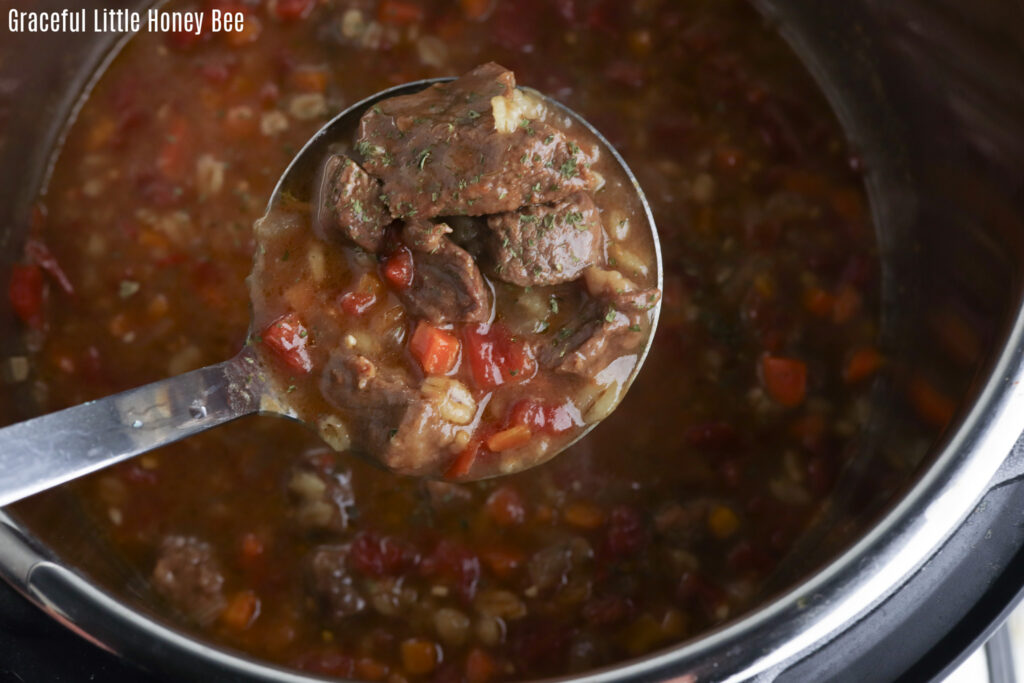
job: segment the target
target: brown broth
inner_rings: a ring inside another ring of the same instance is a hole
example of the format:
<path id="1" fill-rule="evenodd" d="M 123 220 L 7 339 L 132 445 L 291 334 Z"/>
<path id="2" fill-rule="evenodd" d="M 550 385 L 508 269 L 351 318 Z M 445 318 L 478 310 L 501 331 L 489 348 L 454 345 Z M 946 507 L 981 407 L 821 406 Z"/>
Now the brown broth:
<path id="1" fill-rule="evenodd" d="M 163 536 L 194 535 L 212 544 L 224 575 L 226 597 L 255 596 L 260 610 L 247 624 L 222 618 L 202 628 L 178 616 L 181 626 L 273 662 L 363 679 L 516 679 L 578 671 L 626 659 L 690 638 L 752 607 L 767 577 L 827 500 L 861 425 L 866 387 L 877 370 L 877 256 L 860 179 L 850 168 L 841 129 L 798 61 L 747 5 L 738 1 L 562 2 L 452 3 L 385 0 L 376 4 L 326 2 L 305 19 L 281 23 L 260 6 L 250 13 L 262 28 L 253 44 L 216 36 L 185 47 L 162 35 L 138 34 L 103 75 L 70 131 L 42 203 L 48 213 L 37 228 L 77 291 L 67 297 L 49 279 L 44 330 L 28 331 L 41 410 L 53 410 L 230 357 L 244 343 L 248 319 L 246 286 L 253 244 L 250 228 L 289 158 L 332 112 L 392 84 L 461 72 L 490 58 L 513 69 L 519 79 L 577 109 L 621 151 L 647 193 L 661 234 L 665 269 L 663 314 L 651 355 L 622 406 L 583 441 L 547 465 L 507 478 L 464 486 L 466 500 L 453 505 L 433 503 L 422 485 L 332 453 L 300 426 L 271 418 L 245 420 L 147 455 L 73 485 L 117 551 L 144 576 L 150 574 Z M 375 607 L 346 621 L 328 622 L 309 590 L 306 559 L 318 545 L 353 542 L 363 550 L 354 581 Z M 355 501 L 347 531 L 335 534 L 300 530 L 288 486 L 297 462 L 351 475 Z M 552 587 L 536 588 L 536 569 L 558 547 L 590 548 Z M 470 619 L 463 643 L 443 642 L 435 621 L 444 607 Z M 385 538 L 406 548 L 407 556 L 373 576 L 374 548 Z M 499 623 L 482 612 L 477 596 L 501 590 L 515 599 Z M 796 362 L 807 371 L 802 392 L 787 372 L 768 371 L 764 357 Z M 437 661 L 420 668 L 425 643 Z"/>

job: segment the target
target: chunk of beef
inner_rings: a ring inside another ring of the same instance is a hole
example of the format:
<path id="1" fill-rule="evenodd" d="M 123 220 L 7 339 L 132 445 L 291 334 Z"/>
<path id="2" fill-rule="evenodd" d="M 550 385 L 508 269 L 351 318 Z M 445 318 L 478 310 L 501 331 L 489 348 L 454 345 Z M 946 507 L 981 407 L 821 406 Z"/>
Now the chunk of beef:
<path id="1" fill-rule="evenodd" d="M 326 618 L 336 623 L 344 621 L 348 617 L 364 611 L 367 606 L 367 602 L 355 584 L 348 567 L 349 545 L 341 546 L 323 546 L 316 549 L 311 556 L 308 570 L 311 589 L 316 596 Z"/>
<path id="2" fill-rule="evenodd" d="M 458 426 L 443 416 L 443 397 L 427 397 L 413 386 L 412 378 L 398 370 L 377 366 L 367 358 L 347 351 L 340 350 L 333 353 L 321 381 L 323 396 L 349 416 L 353 435 L 353 445 L 373 456 L 385 466 L 397 472 L 420 475 L 436 473 L 440 463 L 450 458 L 446 450 L 452 442 Z"/>
<path id="3" fill-rule="evenodd" d="M 406 244 L 416 251 L 413 259 L 414 274 L 412 285 L 397 292 L 409 313 L 416 317 L 428 320 L 436 324 L 486 322 L 490 317 L 490 301 L 487 287 L 474 260 L 469 253 L 449 240 L 444 234 L 425 234 L 423 226 L 430 223 L 423 223 L 417 228 L 403 230 L 403 238 L 411 240 Z"/>
<path id="4" fill-rule="evenodd" d="M 528 562 L 527 568 L 532 584 L 541 591 L 556 590 L 570 582 L 574 574 L 580 570 L 593 556 L 593 551 L 590 545 L 584 538 L 577 536 L 550 545 L 535 553 Z"/>
<path id="5" fill-rule="evenodd" d="M 596 160 L 597 149 L 582 150 L 579 144 L 543 120 L 545 109 L 540 99 L 516 89 L 513 73 L 495 63 L 484 64 L 453 82 L 433 85 L 418 93 L 384 100 L 367 111 L 361 119 L 357 145 L 367 171 L 383 181 L 384 199 L 394 217 L 432 217 L 442 215 L 483 215 L 510 211 L 526 204 L 553 202 L 594 185 L 596 179 L 588 167 Z"/>
<path id="6" fill-rule="evenodd" d="M 468 486 L 451 482 L 432 480 L 427 480 L 421 483 L 432 508 L 438 512 L 457 509 L 469 505 L 473 500 L 473 492 Z"/>
<path id="7" fill-rule="evenodd" d="M 345 531 L 349 524 L 349 511 L 355 502 L 351 472 L 347 470 L 334 471 L 320 466 L 314 462 L 301 462 L 295 466 L 288 480 L 287 489 L 291 505 L 290 510 L 292 517 L 299 526 L 310 531 L 325 531 L 337 533 Z"/>
<path id="8" fill-rule="evenodd" d="M 540 357 L 544 367 L 593 379 L 614 360 L 624 354 L 639 352 L 650 324 L 650 312 L 660 300 L 660 289 L 637 289 L 625 279 L 617 276 L 626 286 L 614 293 L 603 291 L 585 308 L 574 325 L 567 325 L 551 345 L 542 350 Z M 589 271 L 585 276 L 590 280 Z"/>
<path id="9" fill-rule="evenodd" d="M 179 610 L 201 624 L 205 625 L 211 623 L 225 607 L 223 592 L 223 578 L 217 561 L 209 544 L 192 537 L 174 535 L 166 537 L 160 546 L 159 555 L 152 574 L 152 580 L 155 590 Z"/>
<path id="10" fill-rule="evenodd" d="M 373 253 L 379 250 L 383 241 L 385 228 L 391 221 L 387 208 L 380 199 L 382 190 L 379 182 L 370 176 L 352 160 L 340 155 L 329 155 L 322 170 L 319 192 L 316 201 L 317 210 L 314 222 L 315 233 L 321 238 L 329 241 L 338 238 L 348 240 Z"/>
<path id="11" fill-rule="evenodd" d="M 424 252 L 435 252 L 442 248 L 446 236 L 454 231 L 445 223 L 433 223 L 427 219 L 414 219 L 406 220 L 402 232 L 402 241 L 415 251 Z"/>
<path id="12" fill-rule="evenodd" d="M 495 277 L 520 287 L 551 285 L 578 279 L 585 268 L 603 262 L 603 227 L 598 210 L 589 194 L 579 192 L 555 204 L 525 207 L 515 211 L 488 217 L 490 251 L 494 264 Z"/>

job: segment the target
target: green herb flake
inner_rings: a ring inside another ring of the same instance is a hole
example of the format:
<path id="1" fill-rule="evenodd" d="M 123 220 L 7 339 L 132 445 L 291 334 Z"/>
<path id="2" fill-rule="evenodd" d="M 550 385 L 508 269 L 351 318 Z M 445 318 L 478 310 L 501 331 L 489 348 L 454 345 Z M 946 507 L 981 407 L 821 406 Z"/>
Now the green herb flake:
<path id="1" fill-rule="evenodd" d="M 429 158 L 431 153 L 429 147 L 421 151 L 418 158 L 417 163 L 417 167 L 422 171 Z"/>
<path id="2" fill-rule="evenodd" d="M 549 300 L 549 308 L 553 314 L 557 314 L 559 311 L 559 305 L 557 297 L 553 296 Z"/>
<path id="3" fill-rule="evenodd" d="M 577 163 L 575 158 L 570 158 L 562 164 L 560 171 L 560 175 L 567 180 L 572 178 L 578 175 Z"/>
<path id="4" fill-rule="evenodd" d="M 629 326 L 629 330 L 635 332 L 641 332 L 642 330 L 641 326 L 638 324 L 633 324 Z"/>
<path id="5" fill-rule="evenodd" d="M 290 257 L 290 252 L 289 250 L 285 250 L 280 259 L 282 261 L 288 261 Z"/>
<path id="6" fill-rule="evenodd" d="M 474 120 L 480 117 L 481 115 L 478 111 L 474 110 L 469 110 L 467 116 L 472 120 Z"/>
<path id="7" fill-rule="evenodd" d="M 610 306 L 604 318 L 605 321 L 609 323 L 614 322 L 617 314 L 616 308 Z"/>
<path id="8" fill-rule="evenodd" d="M 544 144 L 551 144 L 554 140 L 554 135 L 553 134 L 547 136 L 544 141 Z"/>

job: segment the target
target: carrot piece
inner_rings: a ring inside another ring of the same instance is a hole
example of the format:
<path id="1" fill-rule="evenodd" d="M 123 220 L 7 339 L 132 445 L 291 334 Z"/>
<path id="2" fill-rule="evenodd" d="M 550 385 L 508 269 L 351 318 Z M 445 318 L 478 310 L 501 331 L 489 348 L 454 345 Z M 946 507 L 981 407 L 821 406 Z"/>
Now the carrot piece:
<path id="1" fill-rule="evenodd" d="M 326 91 L 328 80 L 328 74 L 326 70 L 321 67 L 309 66 L 304 66 L 298 68 L 290 74 L 290 82 L 296 89 L 307 92 L 322 93 Z"/>
<path id="2" fill-rule="evenodd" d="M 520 524 L 525 520 L 526 512 L 521 496 L 515 488 L 507 485 L 498 488 L 488 497 L 485 506 L 488 514 L 495 523 L 501 526 L 512 526 Z"/>
<path id="3" fill-rule="evenodd" d="M 486 652 L 479 648 L 475 648 L 468 653 L 466 660 L 466 678 L 469 683 L 486 683 L 494 676 L 497 671 L 497 666 L 493 658 Z"/>
<path id="4" fill-rule="evenodd" d="M 523 553 L 511 547 L 507 548 L 502 547 L 500 548 L 490 548 L 480 552 L 480 557 L 483 562 L 496 577 L 503 579 L 508 579 L 522 566 L 525 560 Z"/>
<path id="5" fill-rule="evenodd" d="M 601 526 L 604 521 L 604 513 L 598 506 L 592 503 L 583 501 L 576 501 L 566 505 L 562 514 L 564 520 L 569 524 L 576 527 L 584 529 L 595 529 Z"/>
<path id="6" fill-rule="evenodd" d="M 820 317 L 826 317 L 832 314 L 835 303 L 835 297 L 824 289 L 820 288 L 813 288 L 808 290 L 804 293 L 803 302 L 805 309 L 814 315 Z"/>
<path id="7" fill-rule="evenodd" d="M 909 382 L 908 393 L 910 401 L 918 416 L 927 422 L 937 427 L 943 427 L 950 422 L 956 410 L 956 405 L 955 401 L 940 391 L 926 379 L 920 377 L 916 377 Z"/>
<path id="8" fill-rule="evenodd" d="M 402 642 L 400 650 L 404 668 L 411 675 L 424 675 L 430 673 L 436 668 L 438 661 L 438 647 L 434 642 L 420 638 L 411 638 Z"/>
<path id="9" fill-rule="evenodd" d="M 221 615 L 221 620 L 225 625 L 234 630 L 244 630 L 249 627 L 259 614 L 260 606 L 259 598 L 251 591 L 242 591 L 231 599 Z"/>
<path id="10" fill-rule="evenodd" d="M 493 452 L 497 453 L 524 445 L 532 438 L 532 433 L 530 429 L 524 425 L 515 425 L 492 435 L 487 440 L 487 448 Z"/>
<path id="11" fill-rule="evenodd" d="M 770 397 L 778 403 L 786 407 L 795 407 L 802 403 L 806 395 L 807 371 L 806 365 L 802 360 L 764 355 L 761 361 L 761 373 L 764 386 Z"/>
<path id="12" fill-rule="evenodd" d="M 425 373 L 429 375 L 443 375 L 452 369 L 458 357 L 460 349 L 460 342 L 454 335 L 446 331 L 435 327 L 429 323 L 421 321 L 416 328 L 410 342 L 410 351 L 419 362 Z"/>
<path id="13" fill-rule="evenodd" d="M 884 362 L 884 358 L 875 348 L 866 347 L 857 350 L 850 356 L 844 369 L 843 378 L 846 383 L 851 384 L 859 382 L 875 374 Z"/>
<path id="14" fill-rule="evenodd" d="M 373 681 L 383 680 L 389 674 L 389 666 L 370 657 L 364 657 L 357 660 L 355 664 L 355 672 L 360 680 Z"/>
<path id="15" fill-rule="evenodd" d="M 735 533 L 739 527 L 740 521 L 735 512 L 727 506 L 723 505 L 717 505 L 709 513 L 707 522 L 709 528 L 716 537 L 720 539 L 725 539 Z"/>
<path id="16" fill-rule="evenodd" d="M 849 285 L 845 285 L 838 290 L 832 314 L 833 320 L 836 324 L 843 324 L 850 321 L 856 314 L 860 310 L 862 301 L 861 296 L 858 291 Z"/>
<path id="17" fill-rule="evenodd" d="M 249 532 L 242 537 L 241 550 L 243 558 L 247 560 L 254 560 L 263 555 L 265 548 L 263 541 L 254 533 Z"/>
<path id="18" fill-rule="evenodd" d="M 495 0 L 460 0 L 460 5 L 463 13 L 466 18 L 473 21 L 482 21 L 487 18 L 494 9 Z"/>
<path id="19" fill-rule="evenodd" d="M 458 455 L 446 471 L 444 475 L 444 479 L 458 479 L 468 474 L 477 458 L 482 445 L 480 439 L 473 439 Z"/>

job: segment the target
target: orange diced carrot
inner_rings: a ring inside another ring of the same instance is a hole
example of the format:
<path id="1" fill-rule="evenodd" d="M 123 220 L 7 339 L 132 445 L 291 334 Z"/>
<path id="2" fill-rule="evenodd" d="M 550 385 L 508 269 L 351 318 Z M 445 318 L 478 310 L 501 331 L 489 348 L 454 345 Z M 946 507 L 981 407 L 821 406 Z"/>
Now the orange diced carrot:
<path id="1" fill-rule="evenodd" d="M 257 596 L 251 591 L 243 591 L 238 593 L 231 599 L 221 615 L 221 620 L 225 625 L 234 630 L 246 630 L 259 614 L 260 602 Z"/>
<path id="2" fill-rule="evenodd" d="M 444 479 L 457 479 L 462 477 L 469 473 L 478 455 L 482 444 L 479 439 L 473 439 L 456 457 L 446 471 L 444 475 Z"/>
<path id="3" fill-rule="evenodd" d="M 290 81 L 293 87 L 299 90 L 307 92 L 322 93 L 326 90 L 328 79 L 328 73 L 324 68 L 315 66 L 304 66 L 298 68 L 290 74 Z"/>
<path id="4" fill-rule="evenodd" d="M 438 646 L 432 641 L 420 638 L 411 638 L 402 642 L 400 649 L 403 666 L 408 673 L 414 675 L 423 675 L 433 672 L 438 662 Z"/>
<path id="5" fill-rule="evenodd" d="M 497 666 L 493 658 L 486 652 L 479 648 L 473 648 L 466 657 L 466 678 L 469 683 L 486 683 L 494 676 L 497 671 Z"/>
<path id="6" fill-rule="evenodd" d="M 849 285 L 844 285 L 838 291 L 833 309 L 833 321 L 838 324 L 843 324 L 850 321 L 860 310 L 862 301 L 861 296 L 858 291 Z"/>
<path id="7" fill-rule="evenodd" d="M 956 404 L 954 400 L 941 392 L 927 380 L 921 377 L 916 377 L 909 382 L 908 393 L 911 403 L 920 418 L 937 427 L 943 427 L 950 422 L 956 410 Z"/>
<path id="8" fill-rule="evenodd" d="M 604 514 L 600 507 L 592 503 L 583 501 L 575 501 L 566 505 L 562 515 L 564 520 L 570 525 L 584 529 L 597 529 L 604 521 Z"/>
<path id="9" fill-rule="evenodd" d="M 802 403 L 806 395 L 807 371 L 806 364 L 801 360 L 766 355 L 762 357 L 761 373 L 764 386 L 769 396 L 778 403 L 787 407 L 795 407 Z"/>
<path id="10" fill-rule="evenodd" d="M 483 21 L 494 10 L 495 0 L 460 0 L 460 6 L 465 17 L 473 21 Z"/>
<path id="11" fill-rule="evenodd" d="M 487 439 L 487 446 L 489 450 L 496 453 L 515 448 L 526 444 L 532 437 L 532 433 L 528 426 L 522 425 L 516 425 L 496 433 Z"/>
<path id="12" fill-rule="evenodd" d="M 868 378 L 875 374 L 884 362 L 884 358 L 875 348 L 866 347 L 854 351 L 849 358 L 843 372 L 843 378 L 846 383 L 853 384 Z"/>
<path id="13" fill-rule="evenodd" d="M 825 317 L 832 314 L 835 303 L 835 297 L 824 289 L 820 288 L 813 288 L 805 291 L 803 298 L 804 308 L 814 315 L 820 317 Z"/>
<path id="14" fill-rule="evenodd" d="M 410 342 L 410 350 L 419 362 L 425 373 L 429 375 L 443 375 L 450 371 L 457 360 L 461 345 L 458 339 L 451 333 L 435 327 L 429 323 L 421 321 L 416 328 Z"/>
<path id="15" fill-rule="evenodd" d="M 516 489 L 508 485 L 500 487 L 490 494 L 485 504 L 486 509 L 488 514 L 495 523 L 502 526 L 514 526 L 522 523 L 525 518 L 525 509 L 522 498 Z"/>
<path id="16" fill-rule="evenodd" d="M 355 662 L 355 671 L 359 679 L 369 681 L 377 681 L 382 680 L 389 674 L 389 667 L 386 665 L 370 657 L 362 657 Z"/>
<path id="17" fill-rule="evenodd" d="M 483 562 L 491 571 L 496 576 L 501 579 L 508 579 L 522 566 L 525 560 L 523 553 L 513 548 L 491 548 L 481 551 L 480 556 Z"/>

